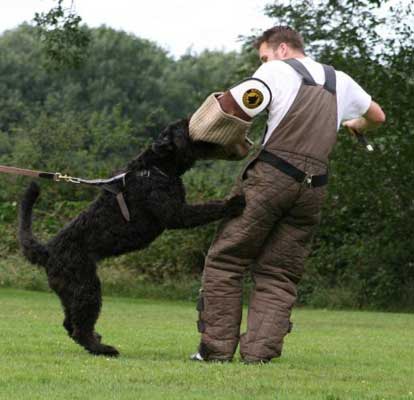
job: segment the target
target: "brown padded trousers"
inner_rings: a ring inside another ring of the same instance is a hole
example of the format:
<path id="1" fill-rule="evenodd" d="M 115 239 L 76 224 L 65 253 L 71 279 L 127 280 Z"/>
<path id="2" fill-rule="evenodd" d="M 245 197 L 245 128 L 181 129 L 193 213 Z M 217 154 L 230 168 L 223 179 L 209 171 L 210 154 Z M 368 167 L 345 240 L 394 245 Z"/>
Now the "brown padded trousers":
<path id="1" fill-rule="evenodd" d="M 299 183 L 271 166 L 260 161 L 256 161 L 255 165 L 247 171 L 247 178 L 239 183 L 246 197 L 246 208 L 240 217 L 223 221 L 207 256 L 199 305 L 200 319 L 199 327 L 202 332 L 202 341 L 212 353 L 209 357 L 217 359 L 231 359 L 239 341 L 239 334 L 242 310 L 242 285 L 244 273 L 252 266 L 252 276 L 254 283 L 249 309 L 247 333 L 241 336 L 240 351 L 244 359 L 268 359 L 279 356 L 282 350 L 283 339 L 290 329 L 289 319 L 292 307 L 296 299 L 296 286 L 302 277 L 304 260 L 309 251 L 309 246 L 314 230 L 320 220 L 320 210 L 325 194 L 325 187 L 311 189 Z M 300 160 L 300 157 L 284 153 L 284 159 L 317 175 L 322 174 L 326 168 L 313 160 Z"/>
<path id="2" fill-rule="evenodd" d="M 304 261 L 310 250 L 310 243 L 321 216 L 321 209 L 326 193 L 326 186 L 312 187 L 299 182 L 272 166 L 254 157 L 245 169 L 233 191 L 245 193 L 246 207 L 240 217 L 222 221 L 206 258 L 199 301 L 197 307 L 199 314 L 198 328 L 201 333 L 200 351 L 205 359 L 216 360 L 231 360 L 239 342 L 241 357 L 246 361 L 266 361 L 281 355 L 284 338 L 291 328 L 290 315 L 297 296 L 297 286 L 304 272 Z M 263 148 L 309 174 L 322 175 L 327 173 L 328 156 L 336 140 L 337 123 L 336 92 L 324 86 L 304 80 L 298 94 L 290 109 Z M 242 314 L 242 290 L 243 276 L 250 270 L 254 284 L 250 298 L 246 333 L 240 335 L 240 326 Z M 330 86 L 335 88 L 335 82 L 330 75 Z"/>

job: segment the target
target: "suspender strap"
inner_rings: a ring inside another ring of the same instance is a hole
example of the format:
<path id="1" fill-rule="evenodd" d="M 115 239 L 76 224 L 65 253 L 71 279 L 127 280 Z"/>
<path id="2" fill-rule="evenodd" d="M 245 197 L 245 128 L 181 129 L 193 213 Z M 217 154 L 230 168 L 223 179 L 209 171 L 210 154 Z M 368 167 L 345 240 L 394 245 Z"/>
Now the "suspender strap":
<path id="1" fill-rule="evenodd" d="M 336 74 L 334 68 L 330 66 L 323 64 L 324 71 L 325 75 L 325 80 L 324 89 L 333 94 L 336 94 Z"/>
<path id="2" fill-rule="evenodd" d="M 286 161 L 271 153 L 264 150 L 259 153 L 258 159 L 271 165 L 277 169 L 290 176 L 300 183 L 306 184 L 310 187 L 318 187 L 326 185 L 328 182 L 328 175 L 312 175 L 302 171 Z"/>
<path id="3" fill-rule="evenodd" d="M 295 59 L 287 59 L 283 61 L 292 67 L 298 74 L 302 76 L 303 80 L 303 81 L 305 85 L 316 86 L 316 83 L 313 78 L 309 72 L 301 62 Z"/>
<path id="4" fill-rule="evenodd" d="M 283 61 L 292 67 L 298 74 L 302 76 L 304 84 L 307 85 L 316 86 L 316 83 L 311 75 L 304 65 L 299 61 L 295 59 L 288 59 Z M 333 94 L 336 94 L 336 74 L 334 68 L 330 66 L 323 64 L 323 67 L 325 75 L 325 80 L 324 89 Z"/>

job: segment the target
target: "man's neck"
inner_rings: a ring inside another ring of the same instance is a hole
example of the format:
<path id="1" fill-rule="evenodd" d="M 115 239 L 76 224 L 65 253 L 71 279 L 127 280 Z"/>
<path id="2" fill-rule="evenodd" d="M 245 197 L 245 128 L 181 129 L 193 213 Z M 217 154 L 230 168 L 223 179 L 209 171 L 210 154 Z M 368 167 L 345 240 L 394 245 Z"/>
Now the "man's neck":
<path id="1" fill-rule="evenodd" d="M 289 53 L 289 55 L 285 58 L 283 59 L 289 59 L 293 58 L 298 59 L 302 59 L 306 58 L 306 55 L 302 54 L 304 53 L 296 52 L 291 52 L 293 53 Z"/>

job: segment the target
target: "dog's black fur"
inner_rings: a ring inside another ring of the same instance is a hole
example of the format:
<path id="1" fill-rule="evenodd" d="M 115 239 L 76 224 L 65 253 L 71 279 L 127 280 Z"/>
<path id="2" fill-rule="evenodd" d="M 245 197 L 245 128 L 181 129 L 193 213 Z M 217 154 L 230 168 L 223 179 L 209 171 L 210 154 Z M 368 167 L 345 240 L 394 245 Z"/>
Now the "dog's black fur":
<path id="1" fill-rule="evenodd" d="M 100 282 L 96 272 L 96 262 L 104 258 L 144 248 L 166 229 L 189 228 L 205 224 L 226 217 L 236 216 L 241 214 L 245 204 L 243 196 L 237 196 L 221 201 L 211 201 L 205 204 L 193 205 L 186 204 L 184 187 L 180 176 L 192 166 L 198 158 L 207 158 L 214 145 L 203 142 L 192 142 L 188 135 L 188 120 L 183 120 L 169 126 L 150 147 L 142 153 L 127 166 L 126 184 L 123 193 L 131 216 L 130 223 L 123 218 L 114 194 L 103 190 L 95 201 L 83 212 L 66 226 L 53 238 L 45 244 L 41 244 L 33 237 L 31 229 L 32 208 L 40 192 L 37 184 L 33 182 L 24 194 L 20 209 L 19 241 L 25 257 L 31 262 L 45 267 L 50 287 L 55 291 L 60 298 L 65 316 L 63 325 L 71 338 L 90 352 L 99 355 L 115 356 L 119 354 L 115 348 L 101 343 L 101 336 L 93 330 L 101 309 L 101 295 Z M 149 170 L 151 176 L 146 176 L 138 171 Z"/>

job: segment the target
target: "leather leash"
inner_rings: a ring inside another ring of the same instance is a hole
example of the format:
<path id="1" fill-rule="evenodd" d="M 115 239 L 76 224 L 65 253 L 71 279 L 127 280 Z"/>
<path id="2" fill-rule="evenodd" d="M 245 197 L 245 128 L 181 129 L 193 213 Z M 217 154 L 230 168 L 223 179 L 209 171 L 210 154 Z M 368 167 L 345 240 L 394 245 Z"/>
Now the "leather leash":
<path id="1" fill-rule="evenodd" d="M 122 214 L 125 220 L 129 222 L 130 220 L 130 214 L 122 192 L 122 188 L 125 187 L 125 177 L 127 173 L 120 174 L 108 179 L 99 179 L 89 180 L 77 177 L 74 177 L 56 172 L 56 173 L 41 171 L 20 168 L 8 166 L 0 165 L 0 173 L 5 173 L 9 174 L 34 177 L 35 178 L 42 178 L 52 180 L 56 182 L 62 182 L 101 187 L 106 190 L 116 195 L 116 198 Z M 120 183 L 122 184 L 120 188 Z"/>

